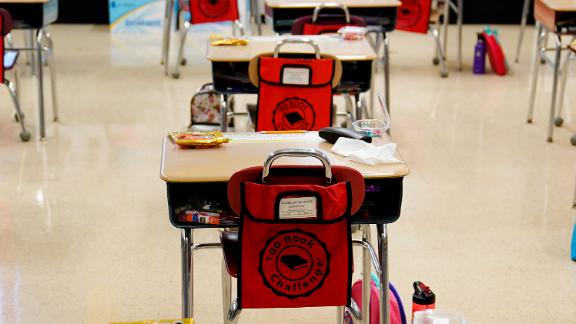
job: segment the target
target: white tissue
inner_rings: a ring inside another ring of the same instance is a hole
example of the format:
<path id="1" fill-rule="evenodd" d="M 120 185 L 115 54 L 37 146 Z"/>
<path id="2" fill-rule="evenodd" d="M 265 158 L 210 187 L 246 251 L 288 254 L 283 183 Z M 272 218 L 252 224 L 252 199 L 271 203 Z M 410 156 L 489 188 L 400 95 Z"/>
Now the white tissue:
<path id="1" fill-rule="evenodd" d="M 341 136 L 333 146 L 331 151 L 336 154 L 346 157 L 351 160 L 368 165 L 389 164 L 399 163 L 403 162 L 396 157 L 396 151 L 397 143 L 389 143 L 381 146 L 377 146 L 363 141 L 342 137 Z"/>

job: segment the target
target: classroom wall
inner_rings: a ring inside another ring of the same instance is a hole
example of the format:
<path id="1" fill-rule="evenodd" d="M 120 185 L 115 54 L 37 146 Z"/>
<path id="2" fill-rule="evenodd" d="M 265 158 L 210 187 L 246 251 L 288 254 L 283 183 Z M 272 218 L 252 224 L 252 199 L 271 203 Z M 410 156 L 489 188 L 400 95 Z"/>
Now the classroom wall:
<path id="1" fill-rule="evenodd" d="M 464 4 L 464 23 L 477 24 L 517 24 L 520 22 L 523 0 L 463 0 Z M 83 23 L 108 24 L 108 0 L 59 0 L 59 23 Z"/>

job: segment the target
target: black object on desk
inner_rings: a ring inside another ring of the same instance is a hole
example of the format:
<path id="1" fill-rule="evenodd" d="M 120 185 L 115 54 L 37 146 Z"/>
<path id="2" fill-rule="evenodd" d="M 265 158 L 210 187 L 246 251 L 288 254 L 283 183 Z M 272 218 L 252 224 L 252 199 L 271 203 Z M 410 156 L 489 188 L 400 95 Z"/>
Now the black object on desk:
<path id="1" fill-rule="evenodd" d="M 368 143 L 372 143 L 372 138 L 359 132 L 352 129 L 339 127 L 326 127 L 319 130 L 319 136 L 328 142 L 332 144 L 336 143 L 337 140 L 341 137 L 349 138 L 353 139 L 362 140 Z"/>

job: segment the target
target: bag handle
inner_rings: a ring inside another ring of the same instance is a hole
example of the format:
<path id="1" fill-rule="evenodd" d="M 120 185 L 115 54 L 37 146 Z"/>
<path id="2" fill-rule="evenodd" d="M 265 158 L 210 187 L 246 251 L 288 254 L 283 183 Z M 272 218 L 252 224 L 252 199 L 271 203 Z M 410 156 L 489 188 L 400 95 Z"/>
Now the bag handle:
<path id="1" fill-rule="evenodd" d="M 319 48 L 317 44 L 312 40 L 308 38 L 287 38 L 277 43 L 276 47 L 275 47 L 273 56 L 274 58 L 278 58 L 280 53 L 280 48 L 285 45 L 288 44 L 305 44 L 309 45 L 314 48 L 315 53 L 315 57 L 316 59 L 320 59 L 321 57 Z"/>
<path id="2" fill-rule="evenodd" d="M 270 168 L 275 160 L 281 157 L 312 157 L 317 159 L 323 164 L 325 172 L 325 179 L 327 184 L 330 184 L 332 181 L 332 173 L 330 161 L 325 153 L 316 149 L 281 149 L 275 151 L 271 153 L 265 162 L 264 167 L 262 171 L 262 183 L 265 183 L 268 176 L 270 172 Z"/>
<path id="3" fill-rule="evenodd" d="M 312 22 L 316 24 L 318 17 L 319 13 L 322 9 L 329 8 L 334 8 L 341 9 L 344 13 L 347 25 L 348 24 L 350 24 L 350 13 L 346 5 L 339 3 L 323 3 L 315 7 L 312 18 Z"/>

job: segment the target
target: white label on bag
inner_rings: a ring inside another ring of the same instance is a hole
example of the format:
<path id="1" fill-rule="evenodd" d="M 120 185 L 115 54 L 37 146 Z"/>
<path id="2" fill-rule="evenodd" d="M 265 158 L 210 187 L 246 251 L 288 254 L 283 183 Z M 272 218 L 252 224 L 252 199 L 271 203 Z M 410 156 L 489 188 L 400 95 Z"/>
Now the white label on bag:
<path id="1" fill-rule="evenodd" d="M 310 71 L 308 68 L 304 68 L 284 67 L 282 75 L 282 84 L 305 85 L 310 85 Z"/>
<path id="2" fill-rule="evenodd" d="M 279 219 L 294 219 L 313 218 L 317 218 L 317 197 L 300 197 L 298 198 L 285 198 L 280 200 L 279 207 Z"/>

